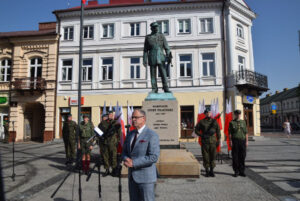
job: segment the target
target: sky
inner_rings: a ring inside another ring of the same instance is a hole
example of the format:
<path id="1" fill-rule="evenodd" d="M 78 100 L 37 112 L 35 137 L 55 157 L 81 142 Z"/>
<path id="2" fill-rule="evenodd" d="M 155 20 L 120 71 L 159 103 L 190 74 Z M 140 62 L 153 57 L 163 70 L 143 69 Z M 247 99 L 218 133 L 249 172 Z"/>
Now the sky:
<path id="1" fill-rule="evenodd" d="M 255 71 L 268 76 L 268 82 L 270 90 L 267 93 L 273 93 L 277 90 L 281 91 L 285 88 L 292 88 L 296 86 L 300 83 L 300 60 L 299 37 L 298 31 L 300 30 L 300 0 L 245 0 L 251 9 L 257 14 L 257 18 L 253 22 L 253 33 L 252 31 L 255 66 Z M 80 5 L 80 0 L 1 0 L 0 15 L 0 32 L 31 30 L 38 30 L 38 22 L 56 21 L 55 17 L 51 12 L 58 9 L 63 9 Z M 107 3 L 109 0 L 99 0 L 98 3 Z M 164 1 L 162 0 L 152 0 L 155 1 Z M 261 96 L 264 97 L 265 93 Z"/>

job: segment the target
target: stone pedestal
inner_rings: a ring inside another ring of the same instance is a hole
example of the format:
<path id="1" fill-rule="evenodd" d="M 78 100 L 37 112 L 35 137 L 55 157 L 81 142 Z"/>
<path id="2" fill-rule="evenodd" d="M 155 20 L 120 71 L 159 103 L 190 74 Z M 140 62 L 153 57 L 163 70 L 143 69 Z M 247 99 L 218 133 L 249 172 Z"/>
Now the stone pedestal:
<path id="1" fill-rule="evenodd" d="M 177 100 L 149 100 L 148 102 L 146 98 L 146 102 L 145 100 L 142 105 L 143 110 L 145 110 L 147 117 L 146 121 L 147 126 L 153 130 L 159 135 L 160 141 L 160 145 L 179 145 L 179 133 L 180 129 L 179 118 L 179 111 L 178 104 Z"/>

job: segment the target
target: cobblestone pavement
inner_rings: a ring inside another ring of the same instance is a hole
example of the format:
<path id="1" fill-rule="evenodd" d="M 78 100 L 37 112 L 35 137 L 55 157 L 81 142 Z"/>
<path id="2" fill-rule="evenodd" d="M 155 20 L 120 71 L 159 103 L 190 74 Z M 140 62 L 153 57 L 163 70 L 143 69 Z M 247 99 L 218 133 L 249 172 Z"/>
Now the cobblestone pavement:
<path id="1" fill-rule="evenodd" d="M 19 200 L 46 201 L 50 200 L 59 201 L 65 201 L 78 200 L 78 174 L 73 173 L 68 177 L 63 185 L 54 198 L 49 198 L 63 179 L 68 173 L 64 164 L 65 158 L 62 142 L 55 142 L 48 144 L 31 143 L 22 143 L 16 144 L 16 179 L 14 183 L 11 178 L 12 170 L 12 163 L 11 144 L 1 144 L 0 147 L 6 196 L 8 201 Z M 228 162 L 223 161 L 222 165 L 219 161 L 216 168 L 216 178 L 206 178 L 201 175 L 200 178 L 179 178 L 175 179 L 167 178 L 160 178 L 157 183 L 156 190 L 156 201 L 193 201 L 197 200 L 202 201 L 229 201 L 233 200 L 254 201 L 260 200 L 273 201 L 283 200 L 289 197 L 281 194 L 280 196 L 266 188 L 263 184 L 256 181 L 250 176 L 245 178 L 239 177 L 236 178 L 232 177 L 232 169 Z M 262 163 L 269 170 L 270 166 L 274 165 L 274 161 L 264 164 L 262 161 L 269 157 L 267 152 L 263 154 L 260 152 L 269 151 L 273 161 L 276 155 L 273 151 L 280 147 L 285 151 L 282 156 L 292 154 L 292 150 L 288 151 L 279 145 L 294 146 L 293 151 L 299 158 L 300 152 L 297 148 L 299 141 L 289 140 L 284 139 L 282 142 L 277 138 L 269 140 L 251 142 L 248 152 L 248 164 L 252 170 L 251 175 L 257 175 L 259 179 L 263 178 L 280 188 L 285 186 L 279 187 L 284 180 L 277 179 L 273 181 L 274 171 L 270 174 L 259 171 L 262 169 L 256 167 Z M 118 178 L 108 177 L 101 177 L 102 191 L 102 200 L 113 201 L 118 201 Z M 95 172 L 88 183 L 86 180 L 86 176 L 82 176 L 82 200 L 87 201 L 99 200 L 98 195 L 98 178 Z M 194 153 L 197 158 L 201 160 L 201 155 L 199 145 L 195 143 L 186 143 L 187 148 Z M 122 177 L 122 197 L 124 201 L 129 200 L 128 193 L 127 179 Z M 296 160 L 285 163 L 284 160 L 277 164 L 289 164 L 299 172 L 299 167 Z M 297 195 L 297 190 L 292 189 L 291 194 L 293 199 Z M 300 179 L 298 173 L 292 173 L 289 178 L 291 177 Z M 93 152 L 95 156 L 98 151 L 97 147 Z M 287 178 L 288 173 L 284 173 L 282 177 Z M 288 165 L 285 172 L 290 170 Z M 263 146 L 266 144 L 271 146 Z"/>

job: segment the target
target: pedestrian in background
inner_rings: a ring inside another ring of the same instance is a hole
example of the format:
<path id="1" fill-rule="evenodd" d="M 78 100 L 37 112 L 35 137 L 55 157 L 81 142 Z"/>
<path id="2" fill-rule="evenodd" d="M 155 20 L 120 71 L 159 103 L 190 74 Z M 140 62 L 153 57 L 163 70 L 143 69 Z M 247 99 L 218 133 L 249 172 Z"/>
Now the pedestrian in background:
<path id="1" fill-rule="evenodd" d="M 286 134 L 289 139 L 291 135 L 291 131 L 292 129 L 288 118 L 285 119 L 287 120 L 283 123 L 284 133 Z"/>
<path id="2" fill-rule="evenodd" d="M 229 124 L 229 136 L 232 149 L 232 165 L 234 172 L 234 177 L 236 177 L 239 175 L 244 177 L 246 176 L 245 171 L 246 146 L 247 147 L 248 145 L 248 139 L 247 126 L 245 121 L 241 119 L 241 111 L 239 110 L 235 110 L 234 113 L 234 118 Z"/>

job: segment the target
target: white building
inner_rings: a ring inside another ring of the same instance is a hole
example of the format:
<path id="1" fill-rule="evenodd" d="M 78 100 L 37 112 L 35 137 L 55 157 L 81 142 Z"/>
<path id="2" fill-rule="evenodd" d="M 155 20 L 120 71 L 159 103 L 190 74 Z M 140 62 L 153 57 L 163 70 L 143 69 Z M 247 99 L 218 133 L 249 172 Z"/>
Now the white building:
<path id="1" fill-rule="evenodd" d="M 161 31 L 165 34 L 173 55 L 173 66 L 168 71 L 170 89 L 179 102 L 181 110 L 181 121 L 188 125 L 180 137 L 184 138 L 189 136 L 196 120 L 199 100 L 204 99 L 207 106 L 218 97 L 220 110 L 224 111 L 225 98 L 232 97 L 234 108 L 243 110 L 247 119 L 250 133 L 254 135 L 260 135 L 259 94 L 267 89 L 267 78 L 254 72 L 254 67 L 251 28 L 252 28 L 252 21 L 256 16 L 243 0 L 217 0 L 199 1 L 159 2 L 116 4 L 99 5 L 96 1 L 90 1 L 85 10 L 84 24 L 82 93 L 84 98 L 83 113 L 90 114 L 94 124 L 99 124 L 102 107 L 105 101 L 114 105 L 117 101 L 124 106 L 128 103 L 139 107 L 149 91 L 151 91 L 150 70 L 143 67 L 142 60 L 144 41 L 145 36 L 151 33 L 150 24 L 155 21 L 159 22 Z M 76 97 L 77 93 L 79 58 L 80 7 L 54 11 L 58 21 L 58 31 L 61 36 L 59 48 L 59 64 L 57 92 L 57 125 L 56 136 L 59 136 L 62 121 L 65 113 L 77 114 L 76 107 L 72 107 L 68 102 L 69 98 Z"/>

